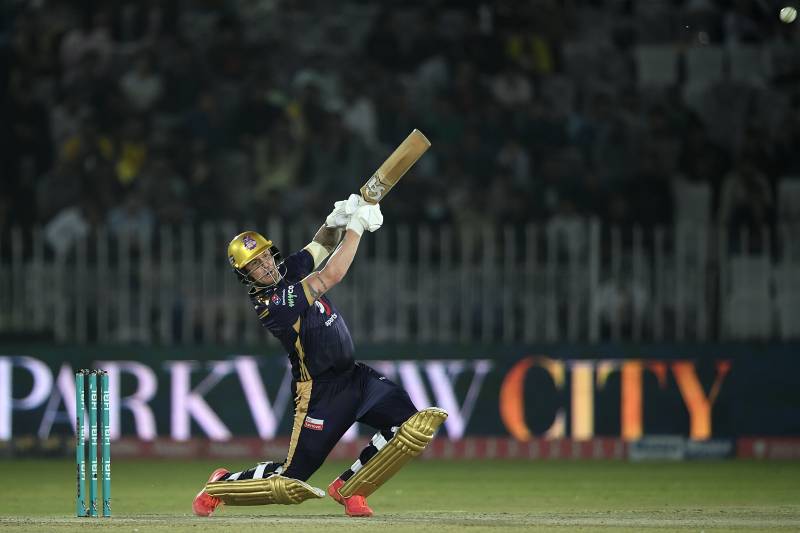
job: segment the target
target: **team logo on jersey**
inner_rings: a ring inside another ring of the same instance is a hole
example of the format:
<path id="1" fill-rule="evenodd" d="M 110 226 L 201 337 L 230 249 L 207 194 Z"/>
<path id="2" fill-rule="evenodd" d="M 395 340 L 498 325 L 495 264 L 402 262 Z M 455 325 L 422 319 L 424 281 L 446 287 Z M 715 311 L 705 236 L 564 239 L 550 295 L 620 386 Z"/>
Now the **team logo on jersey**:
<path id="1" fill-rule="evenodd" d="M 281 298 L 277 293 L 273 293 L 270 299 L 273 304 L 276 305 L 280 305 L 282 302 Z"/>
<path id="2" fill-rule="evenodd" d="M 324 420 L 320 419 L 313 418 L 309 416 L 306 416 L 304 424 L 304 428 L 305 427 L 312 430 L 319 431 L 323 430 L 324 424 Z"/>
<path id="3" fill-rule="evenodd" d="M 242 240 L 243 240 L 244 247 L 249 250 L 252 250 L 256 248 L 257 244 L 257 243 L 253 238 L 248 235 L 245 235 Z"/>

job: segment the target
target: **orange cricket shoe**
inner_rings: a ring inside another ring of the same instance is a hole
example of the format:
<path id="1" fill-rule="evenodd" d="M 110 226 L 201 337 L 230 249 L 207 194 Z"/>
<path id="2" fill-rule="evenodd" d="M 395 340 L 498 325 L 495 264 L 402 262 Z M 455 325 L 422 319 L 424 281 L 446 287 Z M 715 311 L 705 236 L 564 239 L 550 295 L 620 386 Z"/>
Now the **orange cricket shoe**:
<path id="1" fill-rule="evenodd" d="M 203 488 L 195 497 L 192 505 L 193 511 L 196 515 L 201 516 L 208 517 L 222 504 L 221 500 L 206 493 Z M 219 468 L 214 470 L 208 480 L 208 482 L 216 481 L 224 475 L 230 472 L 224 468 Z"/>
<path id="2" fill-rule="evenodd" d="M 374 513 L 368 505 L 364 496 L 355 495 L 345 498 L 339 493 L 339 489 L 344 485 L 344 481 L 340 478 L 336 478 L 328 487 L 328 494 L 336 501 L 344 506 L 346 514 L 351 517 L 369 517 Z"/>

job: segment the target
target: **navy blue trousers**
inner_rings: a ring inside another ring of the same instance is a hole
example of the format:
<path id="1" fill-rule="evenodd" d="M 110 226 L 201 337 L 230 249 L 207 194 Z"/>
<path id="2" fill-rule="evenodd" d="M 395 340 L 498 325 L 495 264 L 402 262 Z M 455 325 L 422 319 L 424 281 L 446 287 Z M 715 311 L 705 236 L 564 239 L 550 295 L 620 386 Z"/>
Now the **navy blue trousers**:
<path id="1" fill-rule="evenodd" d="M 356 363 L 355 367 L 347 372 L 329 379 L 315 379 L 312 383 L 306 414 L 302 413 L 301 397 L 297 396 L 295 423 L 288 456 L 282 475 L 305 481 L 320 467 L 332 449 L 353 423 L 357 421 L 368 425 L 382 432 L 389 432 L 392 428 L 400 425 L 417 411 L 406 391 L 401 387 L 363 363 Z M 295 386 L 302 387 L 302 383 Z"/>

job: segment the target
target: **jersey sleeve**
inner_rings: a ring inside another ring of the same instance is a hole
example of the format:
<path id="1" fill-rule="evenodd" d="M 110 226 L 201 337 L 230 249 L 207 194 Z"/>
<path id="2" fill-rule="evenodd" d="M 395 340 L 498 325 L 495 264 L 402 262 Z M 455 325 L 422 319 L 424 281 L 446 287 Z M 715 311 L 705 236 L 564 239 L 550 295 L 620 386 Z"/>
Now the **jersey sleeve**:
<path id="1" fill-rule="evenodd" d="M 286 269 L 286 275 L 287 281 L 293 282 L 301 280 L 309 274 L 314 269 L 314 260 L 310 252 L 306 249 L 302 249 L 286 258 L 284 262 Z"/>

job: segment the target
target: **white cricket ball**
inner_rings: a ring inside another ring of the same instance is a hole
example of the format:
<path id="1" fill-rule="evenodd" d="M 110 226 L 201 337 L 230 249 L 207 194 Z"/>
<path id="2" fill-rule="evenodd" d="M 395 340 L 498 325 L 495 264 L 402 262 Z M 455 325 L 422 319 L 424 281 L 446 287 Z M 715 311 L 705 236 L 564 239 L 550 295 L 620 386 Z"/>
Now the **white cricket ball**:
<path id="1" fill-rule="evenodd" d="M 787 6 L 780 9 L 780 20 L 785 23 L 792 23 L 796 19 L 797 15 L 797 10 L 795 7 Z"/>

